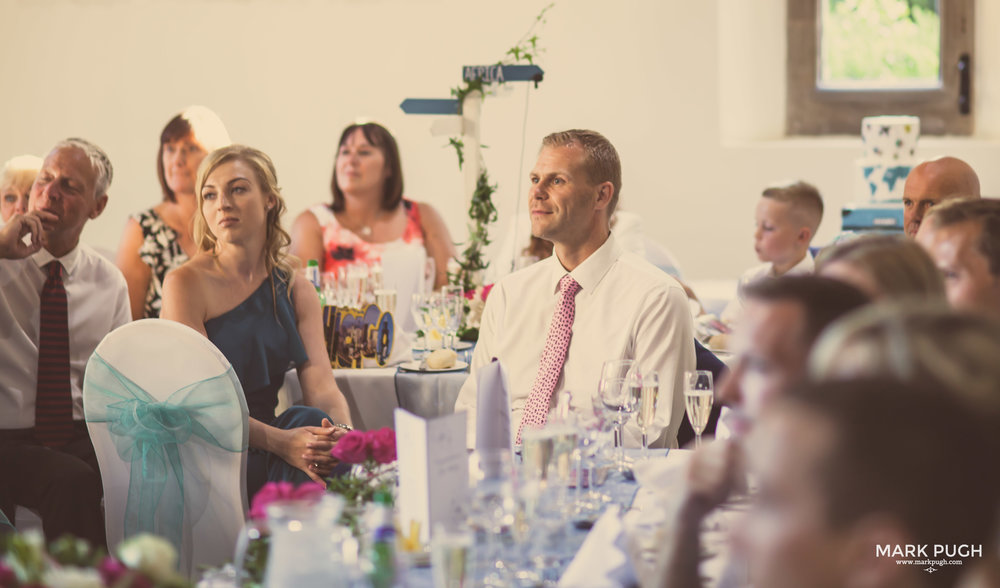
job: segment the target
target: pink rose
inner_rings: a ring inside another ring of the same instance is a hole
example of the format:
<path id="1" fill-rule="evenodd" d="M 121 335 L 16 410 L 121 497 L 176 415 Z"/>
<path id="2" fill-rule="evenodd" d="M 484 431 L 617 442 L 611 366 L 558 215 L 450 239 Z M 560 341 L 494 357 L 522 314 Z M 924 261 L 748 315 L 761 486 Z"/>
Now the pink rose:
<path id="1" fill-rule="evenodd" d="M 98 573 L 105 584 L 109 586 L 113 586 L 125 588 L 152 588 L 153 584 L 150 580 L 140 573 L 129 569 L 118 560 L 110 556 L 106 556 L 100 563 L 97 568 Z M 0 585 L 4 586 L 8 585 L 0 582 Z"/>
<path id="2" fill-rule="evenodd" d="M 268 482 L 261 488 L 253 498 L 250 513 L 250 517 L 255 520 L 266 520 L 266 507 L 274 501 L 289 500 L 318 500 L 325 491 L 325 485 L 315 482 L 308 482 L 301 484 L 297 487 L 289 482 L 282 481 L 278 482 Z"/>
<path id="3" fill-rule="evenodd" d="M 365 433 L 358 431 L 350 431 L 341 437 L 337 443 L 331 451 L 331 455 L 342 462 L 356 464 L 364 462 L 368 455 L 368 439 Z"/>
<path id="4" fill-rule="evenodd" d="M 13 570 L 2 562 L 0 562 L 0 586 L 12 586 L 16 585 L 17 577 Z"/>
<path id="5" fill-rule="evenodd" d="M 489 284 L 482 287 L 481 300 L 485 301 L 486 300 L 488 295 L 493 287 L 494 284 Z"/>
<path id="6" fill-rule="evenodd" d="M 387 464 L 397 460 L 396 441 L 396 437 L 394 431 L 387 427 L 374 431 L 368 433 L 373 458 L 380 464 Z"/>

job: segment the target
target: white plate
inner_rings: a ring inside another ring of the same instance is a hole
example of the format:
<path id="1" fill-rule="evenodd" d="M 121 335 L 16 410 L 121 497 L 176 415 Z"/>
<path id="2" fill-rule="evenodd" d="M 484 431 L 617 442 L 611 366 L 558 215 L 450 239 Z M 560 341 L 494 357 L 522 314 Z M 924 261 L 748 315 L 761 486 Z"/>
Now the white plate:
<path id="1" fill-rule="evenodd" d="M 473 347 L 473 343 L 466 341 L 458 341 L 455 345 L 455 351 L 461 351 L 469 349 Z M 418 343 L 413 346 L 412 351 L 431 351 L 442 348 L 440 346 L 429 349 L 426 348 L 421 344 Z"/>
<path id="2" fill-rule="evenodd" d="M 429 368 L 421 369 L 421 361 L 412 361 L 399 364 L 399 369 L 404 371 L 413 372 L 431 373 L 442 372 L 462 371 L 468 368 L 469 364 L 463 361 L 456 361 L 455 365 L 449 368 L 439 369 L 433 369 Z"/>

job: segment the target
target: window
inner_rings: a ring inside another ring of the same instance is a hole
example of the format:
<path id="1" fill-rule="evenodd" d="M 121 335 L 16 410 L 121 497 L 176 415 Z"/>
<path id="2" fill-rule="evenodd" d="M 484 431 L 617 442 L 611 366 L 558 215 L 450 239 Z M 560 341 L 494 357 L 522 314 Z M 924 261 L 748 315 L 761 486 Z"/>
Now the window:
<path id="1" fill-rule="evenodd" d="M 921 116 L 921 135 L 955 134 L 968 136 L 973 130 L 970 97 L 971 55 L 973 43 L 973 0 L 788 0 L 788 36 L 786 133 L 790 135 L 858 134 L 862 117 L 883 114 L 905 114 Z"/>

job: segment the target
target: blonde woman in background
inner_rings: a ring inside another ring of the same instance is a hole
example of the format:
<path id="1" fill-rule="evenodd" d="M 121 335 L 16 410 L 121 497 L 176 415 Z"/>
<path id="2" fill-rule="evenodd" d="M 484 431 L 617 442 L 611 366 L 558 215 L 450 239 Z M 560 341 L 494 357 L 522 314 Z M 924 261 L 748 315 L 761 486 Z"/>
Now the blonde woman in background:
<path id="1" fill-rule="evenodd" d="M 349 408 L 334 379 L 323 338 L 321 312 L 317 294 L 303 275 L 293 271 L 286 251 L 290 238 L 279 222 L 285 208 L 270 157 L 250 147 L 235 145 L 211 152 L 202 163 L 196 184 L 197 204 L 194 228 L 196 252 L 186 264 L 166 275 L 162 317 L 183 323 L 207 336 L 229 360 L 243 388 L 250 415 L 250 452 L 248 462 L 248 495 L 252 496 L 266 481 L 321 481 L 339 464 L 329 455 L 334 442 L 351 428 Z M 277 394 L 289 365 L 296 366 L 306 406 L 293 406 L 276 417 Z"/>
<path id="2" fill-rule="evenodd" d="M 42 164 L 42 159 L 32 155 L 20 155 L 12 158 L 5 163 L 0 171 L 0 225 L 7 222 L 14 214 L 26 214 L 30 190 L 32 185 Z"/>
<path id="3" fill-rule="evenodd" d="M 194 189 L 199 164 L 211 150 L 230 144 L 229 136 L 222 122 L 216 114 L 204 106 L 191 106 L 171 119 L 161 133 L 159 150 L 157 154 L 157 173 L 162 193 L 162 202 L 152 208 L 131 215 L 124 232 L 117 257 L 117 264 L 126 278 L 133 319 L 158 317 L 161 309 L 162 284 L 167 272 L 183 264 L 196 250 L 192 234 L 192 223 L 197 205 Z"/>
<path id="4" fill-rule="evenodd" d="M 944 283 L 939 271 L 926 251 L 914 241 L 901 235 L 866 235 L 825 248 L 819 255 L 816 262 L 816 273 L 851 284 L 870 296 L 873 300 L 898 299 L 902 297 L 912 297 L 946 304 Z"/>

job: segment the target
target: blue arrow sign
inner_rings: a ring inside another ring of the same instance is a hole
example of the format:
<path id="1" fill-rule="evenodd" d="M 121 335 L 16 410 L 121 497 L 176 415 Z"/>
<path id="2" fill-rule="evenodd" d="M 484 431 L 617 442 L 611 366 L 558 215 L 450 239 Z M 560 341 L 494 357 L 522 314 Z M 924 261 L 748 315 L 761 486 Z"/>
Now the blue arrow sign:
<path id="1" fill-rule="evenodd" d="M 493 64 L 495 65 L 463 66 L 462 75 L 463 81 L 473 81 L 478 79 L 485 83 L 498 83 L 516 81 L 533 81 L 538 82 L 542 80 L 544 73 L 542 69 L 536 65 L 507 65 Z"/>
<path id="2" fill-rule="evenodd" d="M 455 115 L 460 113 L 461 105 L 457 99 L 427 99 L 407 98 L 400 104 L 400 108 L 407 114 Z"/>

